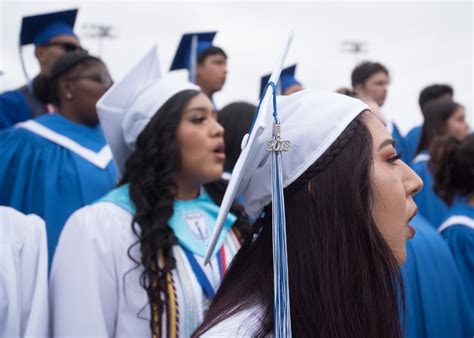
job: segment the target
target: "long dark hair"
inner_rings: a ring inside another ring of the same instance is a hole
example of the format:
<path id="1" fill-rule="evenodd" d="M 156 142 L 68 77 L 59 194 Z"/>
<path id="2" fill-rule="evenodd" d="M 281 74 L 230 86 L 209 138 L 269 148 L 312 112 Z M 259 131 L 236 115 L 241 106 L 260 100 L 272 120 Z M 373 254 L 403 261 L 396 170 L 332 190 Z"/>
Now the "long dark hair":
<path id="1" fill-rule="evenodd" d="M 426 103 L 423 108 L 424 122 L 422 128 L 421 136 L 419 144 L 417 148 L 417 154 L 425 150 L 429 150 L 431 143 L 435 138 L 445 134 L 447 132 L 446 125 L 447 120 L 462 106 L 454 101 L 445 99 L 438 99 Z"/>
<path id="2" fill-rule="evenodd" d="M 452 205 L 456 195 L 463 196 L 469 195 L 474 193 L 474 134 L 470 134 L 461 142 L 457 140 L 452 136 L 447 136 L 435 139 L 430 150 L 431 157 L 429 164 L 434 180 L 434 190 L 448 205 Z"/>
<path id="3" fill-rule="evenodd" d="M 285 190 L 292 331 L 294 337 L 402 337 L 399 314 L 400 298 L 403 306 L 403 285 L 397 260 L 379 231 L 371 215 L 372 197 L 370 174 L 372 166 L 372 140 L 370 132 L 359 116 L 346 129 L 324 154 L 301 176 Z M 249 236 L 234 260 L 219 289 L 206 318 L 193 336 L 199 336 L 217 323 L 240 311 L 256 306 L 262 309 L 261 326 L 256 329 L 255 336 L 264 336 L 273 332 L 273 281 L 271 204 L 265 210 L 265 216 L 253 225 L 261 230 L 256 240 Z"/>
<path id="4" fill-rule="evenodd" d="M 38 100 L 44 104 L 52 103 L 59 107 L 60 107 L 59 81 L 62 77 L 67 76 L 75 70 L 81 67 L 83 68 L 96 63 L 104 64 L 102 60 L 94 56 L 90 55 L 85 51 L 74 51 L 72 52 L 68 52 L 56 60 L 52 67 L 51 71 L 49 75 L 39 75 L 34 78 L 33 83 L 33 91 Z"/>
<path id="5" fill-rule="evenodd" d="M 181 157 L 175 135 L 181 119 L 182 112 L 191 99 L 198 95 L 199 91 L 187 90 L 179 93 L 170 98 L 158 111 L 137 138 L 135 150 L 126 162 L 124 175 L 119 185 L 129 183 L 129 196 L 136 209 L 132 222 L 132 229 L 138 239 L 128 250 L 129 257 L 139 266 L 144 267 L 140 279 L 140 283 L 147 293 L 151 308 L 157 308 L 159 314 L 163 313 L 165 303 L 169 298 L 166 277 L 176 266 L 176 261 L 172 253 L 172 247 L 178 244 L 178 240 L 167 222 L 173 216 L 173 205 L 177 192 L 177 186 L 174 179 L 181 163 Z M 139 245 L 141 254 L 139 259 L 132 256 L 131 250 L 135 245 Z M 220 204 L 221 196 L 213 191 L 209 194 L 215 203 Z M 153 315 L 150 325 L 153 334 L 157 323 Z M 164 263 L 162 267 L 157 264 L 160 251 Z M 239 226 L 246 222 L 239 217 L 237 222 Z M 205 189 L 212 190 L 212 184 L 206 184 Z"/>

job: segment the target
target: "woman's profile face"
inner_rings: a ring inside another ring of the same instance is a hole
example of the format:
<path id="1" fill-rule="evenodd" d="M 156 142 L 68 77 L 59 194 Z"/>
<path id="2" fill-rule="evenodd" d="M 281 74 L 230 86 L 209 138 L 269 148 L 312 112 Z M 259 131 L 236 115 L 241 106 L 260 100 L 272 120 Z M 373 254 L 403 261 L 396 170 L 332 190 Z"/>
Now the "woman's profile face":
<path id="1" fill-rule="evenodd" d="M 459 141 L 461 141 L 465 139 L 469 133 L 469 126 L 466 121 L 465 116 L 465 109 L 460 106 L 456 110 L 446 121 L 446 127 L 447 133 L 453 136 Z"/>
<path id="2" fill-rule="evenodd" d="M 224 138 L 223 140 L 224 131 L 223 127 L 217 122 L 216 116 L 211 102 L 205 94 L 201 93 L 191 99 L 182 112 L 182 116 L 176 132 L 176 138 L 181 157 L 181 164 L 178 174 L 178 179 L 197 185 L 203 184 L 218 180 L 222 175 L 225 157 Z"/>
<path id="3" fill-rule="evenodd" d="M 373 114 L 364 114 L 364 121 L 371 133 L 373 142 L 373 162 L 371 176 L 371 186 L 373 193 L 373 201 L 372 216 L 382 235 L 400 264 L 406 260 L 406 240 L 414 237 L 414 229 L 408 224 L 415 214 L 417 209 L 416 205 L 413 200 L 413 195 L 421 189 L 422 185 L 422 181 L 415 172 L 398 157 L 395 148 L 395 143 L 387 129 L 384 126 Z"/>

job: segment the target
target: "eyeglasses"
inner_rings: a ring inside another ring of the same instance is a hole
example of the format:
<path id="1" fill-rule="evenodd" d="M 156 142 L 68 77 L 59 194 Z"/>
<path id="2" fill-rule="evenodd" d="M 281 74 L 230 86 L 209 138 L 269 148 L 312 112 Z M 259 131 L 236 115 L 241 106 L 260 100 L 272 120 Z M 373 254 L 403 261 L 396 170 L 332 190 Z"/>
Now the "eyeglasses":
<path id="1" fill-rule="evenodd" d="M 77 45 L 73 43 L 67 42 L 51 42 L 44 45 L 45 46 L 57 46 L 63 48 L 65 52 L 80 51 L 85 51 L 82 47 Z"/>
<path id="2" fill-rule="evenodd" d="M 69 78 L 69 80 L 73 81 L 77 81 L 83 79 L 85 79 L 93 81 L 102 84 L 105 88 L 109 88 L 112 86 L 113 82 L 112 78 L 108 75 L 101 75 L 97 74 L 95 75 L 86 75 Z"/>

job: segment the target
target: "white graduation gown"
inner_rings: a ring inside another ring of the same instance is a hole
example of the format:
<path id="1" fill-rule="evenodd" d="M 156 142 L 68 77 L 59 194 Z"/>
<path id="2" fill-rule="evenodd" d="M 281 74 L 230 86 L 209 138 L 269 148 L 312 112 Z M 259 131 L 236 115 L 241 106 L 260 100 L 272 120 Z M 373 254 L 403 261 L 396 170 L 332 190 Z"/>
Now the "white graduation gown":
<path id="1" fill-rule="evenodd" d="M 131 228 L 132 214 L 111 202 L 99 202 L 92 205 L 81 208 L 72 215 L 66 224 L 60 239 L 53 261 L 50 284 L 51 302 L 53 321 L 52 328 L 54 337 L 76 336 L 81 337 L 151 337 L 149 322 L 151 317 L 147 294 L 140 284 L 139 279 L 143 269 L 135 264 L 128 256 L 128 248 L 138 240 Z M 204 296 L 201 288 L 183 251 L 178 245 L 173 250 L 176 260 L 176 268 L 173 272 L 178 302 L 179 318 L 179 336 L 188 338 L 204 318 Z M 228 264 L 240 246 L 233 232 L 229 231 L 224 244 Z M 212 268 L 208 267 L 203 269 L 215 290 L 220 282 L 217 259 L 211 260 Z M 135 245 L 130 252 L 134 258 L 140 257 L 139 245 Z M 197 261 L 202 264 L 202 259 L 196 256 Z M 164 326 L 162 332 L 167 332 Z"/>
<path id="2" fill-rule="evenodd" d="M 16 210 L 9 207 L 0 206 L 0 337 L 49 337 L 47 262 L 47 250 L 45 225 L 42 219 L 35 215 L 25 215 Z"/>
<path id="3" fill-rule="evenodd" d="M 204 333 L 201 337 L 249 337 L 254 337 L 261 324 L 260 319 L 262 315 L 261 311 L 259 307 L 254 307 L 237 313 L 220 322 Z M 271 337 L 274 335 L 271 334 L 266 337 Z"/>

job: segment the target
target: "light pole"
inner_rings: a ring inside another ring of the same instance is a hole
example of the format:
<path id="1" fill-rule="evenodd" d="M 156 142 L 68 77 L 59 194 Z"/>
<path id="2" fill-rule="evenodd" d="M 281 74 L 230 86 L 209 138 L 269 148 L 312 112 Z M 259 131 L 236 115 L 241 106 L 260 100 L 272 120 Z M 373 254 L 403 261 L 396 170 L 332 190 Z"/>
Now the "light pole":
<path id="1" fill-rule="evenodd" d="M 98 39 L 98 54 L 101 58 L 103 50 L 103 41 L 104 39 L 108 39 L 117 38 L 116 34 L 113 34 L 112 29 L 113 31 L 113 26 L 109 25 L 95 24 L 85 24 L 84 23 L 83 28 L 86 32 L 86 36 L 90 38 Z"/>

